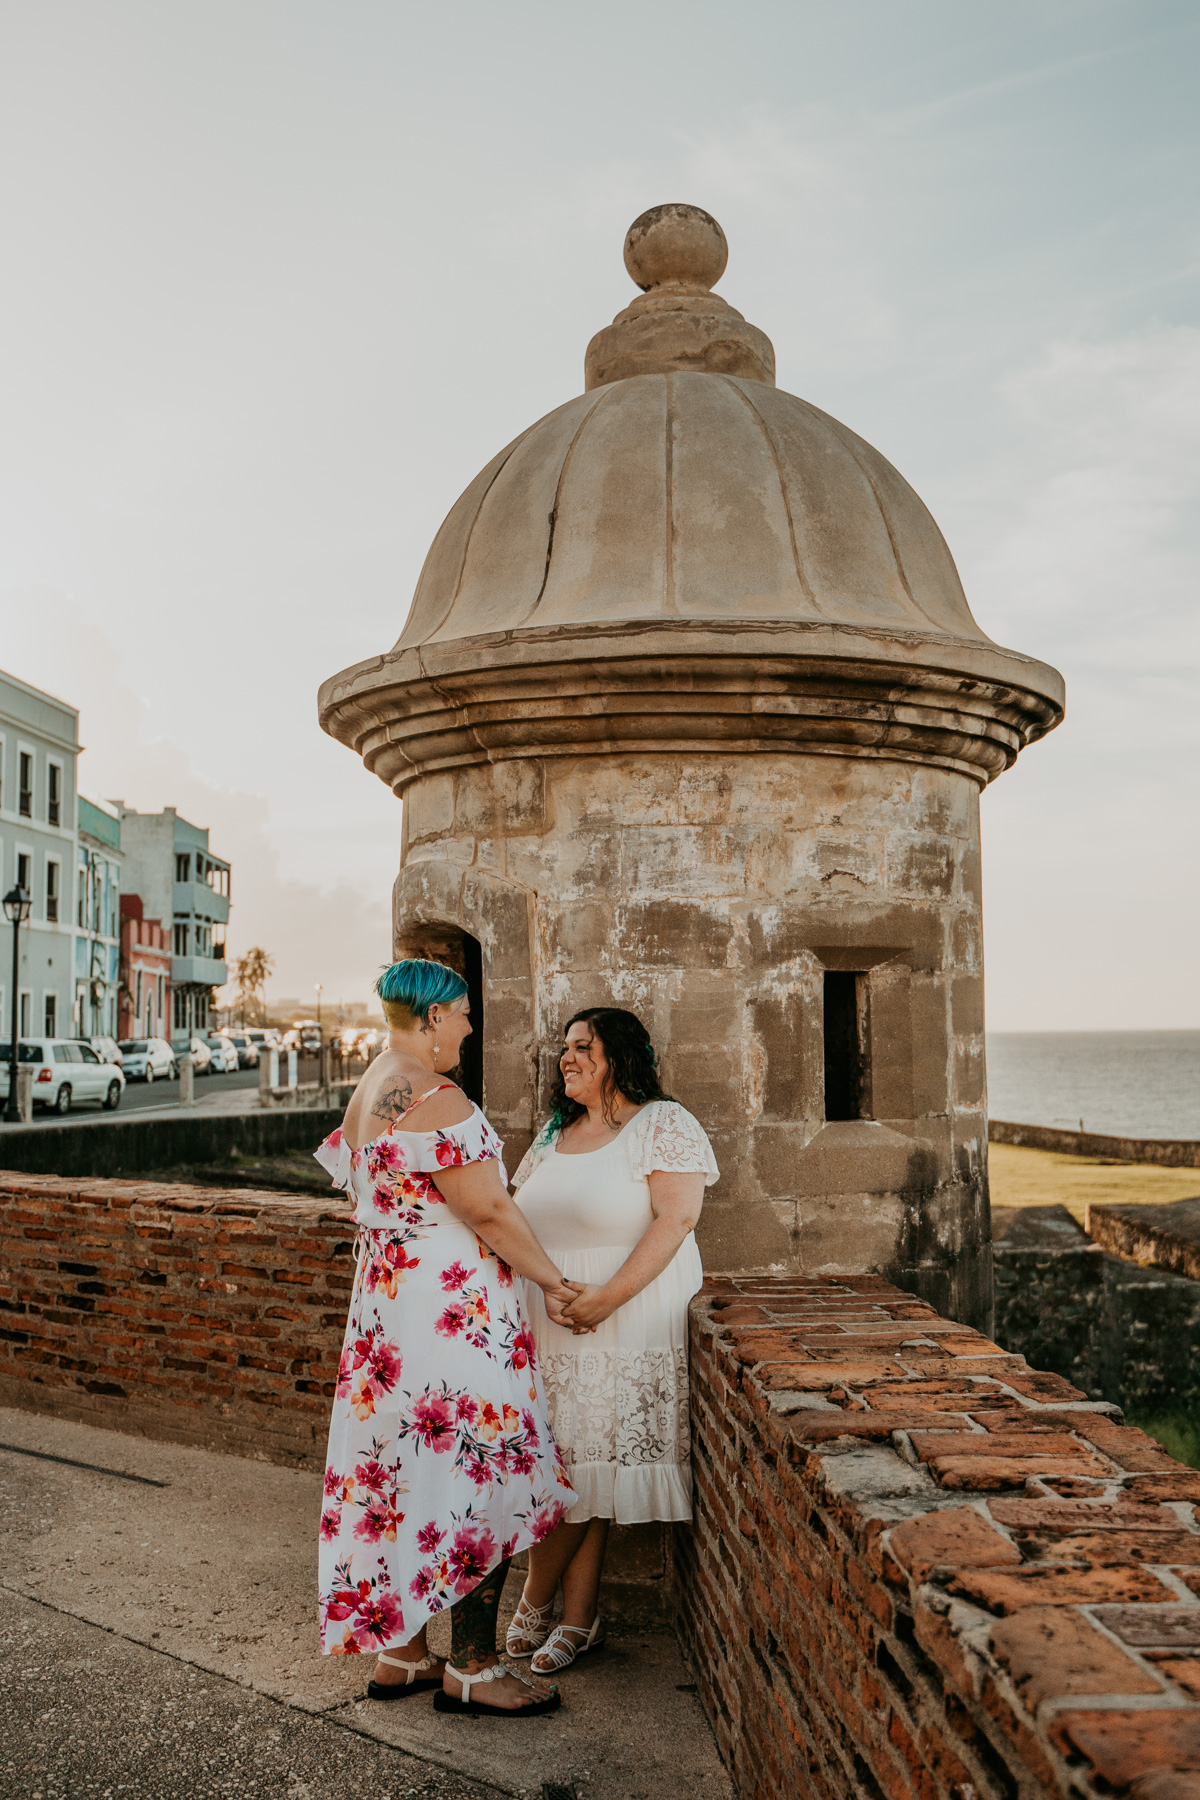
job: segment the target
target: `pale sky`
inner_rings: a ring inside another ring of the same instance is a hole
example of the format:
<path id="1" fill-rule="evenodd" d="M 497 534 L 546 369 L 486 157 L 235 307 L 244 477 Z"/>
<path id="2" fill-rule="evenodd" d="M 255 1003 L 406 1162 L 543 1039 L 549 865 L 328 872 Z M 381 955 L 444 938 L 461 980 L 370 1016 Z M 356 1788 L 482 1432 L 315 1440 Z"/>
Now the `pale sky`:
<path id="1" fill-rule="evenodd" d="M 932 508 L 956 557 L 976 618 L 993 638 L 1058 665 L 1068 679 L 1068 722 L 989 789 L 983 801 L 989 1025 L 995 1029 L 1169 1028 L 1199 1025 L 1200 521 L 1199 9 L 1183 0 L 1154 4 L 995 0 L 611 0 L 605 6 L 304 0 L 2 0 L 0 46 L 0 666 L 80 706 L 83 791 L 150 809 L 174 803 L 234 865 L 232 953 L 261 942 L 277 955 L 276 993 L 362 999 L 388 952 L 388 904 L 400 846 L 400 803 L 314 720 L 320 679 L 395 642 L 428 544 L 457 494 L 516 432 L 581 389 L 585 342 L 635 295 L 620 261 L 625 227 L 650 204 L 687 199 L 716 213 L 732 245 L 721 293 L 774 339 L 781 385 L 836 415 L 889 456 Z"/>

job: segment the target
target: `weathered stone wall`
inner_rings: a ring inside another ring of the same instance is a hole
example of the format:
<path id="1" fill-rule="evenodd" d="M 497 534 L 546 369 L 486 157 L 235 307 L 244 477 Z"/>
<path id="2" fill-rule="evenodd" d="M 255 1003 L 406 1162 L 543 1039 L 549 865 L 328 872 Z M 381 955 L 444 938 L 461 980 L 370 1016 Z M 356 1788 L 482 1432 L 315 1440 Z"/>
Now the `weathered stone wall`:
<path id="1" fill-rule="evenodd" d="M 882 1800 L 1006 1800 L 1127 1795 L 1136 1800 L 1192 1800 L 1200 1768 L 1200 1477 L 1055 1376 L 1039 1374 L 879 1279 L 747 1279 L 718 1282 L 692 1308 L 693 1435 L 697 1493 L 695 1533 L 679 1533 L 681 1624 L 703 1698 L 739 1792 L 756 1800 Z"/>
<path id="2" fill-rule="evenodd" d="M 486 1106 L 516 1158 L 543 1112 L 563 1019 L 580 1006 L 611 1001 L 637 1009 L 651 1029 L 671 1089 L 707 1126 L 724 1173 L 707 1203 L 699 1237 L 708 1269 L 882 1270 L 956 1317 L 987 1323 L 990 1307 L 977 784 L 967 775 L 907 762 L 816 754 L 532 758 L 419 777 L 406 791 L 403 864 L 394 899 L 397 954 L 435 946 L 440 928 L 465 929 L 483 944 Z M 827 969 L 867 972 L 870 1118 L 825 1123 L 822 977 Z"/>
<path id="3" fill-rule="evenodd" d="M 1129 1207 L 1122 1216 L 1112 1208 L 1091 1207 L 1088 1218 L 1116 1238 L 1111 1222 L 1120 1217 L 1126 1226 L 1124 1255 L 1110 1254 L 1079 1227 L 1064 1206 L 996 1210 L 994 1254 L 997 1340 L 1038 1367 L 1061 1374 L 1092 1398 L 1109 1400 L 1145 1419 L 1200 1417 L 1200 1281 L 1131 1259 L 1129 1251 L 1159 1249 L 1165 1258 L 1169 1246 L 1138 1227 L 1137 1214 L 1170 1215 L 1172 1207 Z M 1184 1202 L 1178 1208 L 1197 1207 L 1198 1202 Z"/>

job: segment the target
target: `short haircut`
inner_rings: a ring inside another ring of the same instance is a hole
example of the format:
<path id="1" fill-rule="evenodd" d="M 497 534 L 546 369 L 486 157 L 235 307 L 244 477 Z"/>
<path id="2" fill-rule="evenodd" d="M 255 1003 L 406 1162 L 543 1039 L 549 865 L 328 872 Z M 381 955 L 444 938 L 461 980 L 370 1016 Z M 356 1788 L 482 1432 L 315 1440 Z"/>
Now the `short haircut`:
<path id="1" fill-rule="evenodd" d="M 468 992 L 466 980 L 448 965 L 427 959 L 408 959 L 393 964 L 381 975 L 375 985 L 388 1024 L 394 1028 L 406 1029 L 417 1023 L 424 1024 L 433 1005 L 448 1005 L 462 998 Z"/>

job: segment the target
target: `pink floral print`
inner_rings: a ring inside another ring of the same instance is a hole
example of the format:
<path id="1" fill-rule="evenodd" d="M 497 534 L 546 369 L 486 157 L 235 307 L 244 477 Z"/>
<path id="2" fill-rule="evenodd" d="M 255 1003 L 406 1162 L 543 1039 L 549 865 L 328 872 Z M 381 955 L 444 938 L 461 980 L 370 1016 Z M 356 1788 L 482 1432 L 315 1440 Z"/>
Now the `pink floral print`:
<path id="1" fill-rule="evenodd" d="M 500 1156 L 502 1146 L 477 1108 L 463 1125 L 432 1134 L 393 1130 L 357 1152 L 335 1131 L 316 1154 L 336 1182 L 354 1198 L 359 1235 L 356 1276 L 334 1394 L 319 1536 L 321 1637 L 326 1654 L 368 1654 L 411 1639 L 426 1619 L 471 1591 L 499 1562 L 547 1535 L 576 1499 L 549 1427 L 536 1347 L 510 1268 L 451 1213 L 431 1178 L 440 1169 Z"/>

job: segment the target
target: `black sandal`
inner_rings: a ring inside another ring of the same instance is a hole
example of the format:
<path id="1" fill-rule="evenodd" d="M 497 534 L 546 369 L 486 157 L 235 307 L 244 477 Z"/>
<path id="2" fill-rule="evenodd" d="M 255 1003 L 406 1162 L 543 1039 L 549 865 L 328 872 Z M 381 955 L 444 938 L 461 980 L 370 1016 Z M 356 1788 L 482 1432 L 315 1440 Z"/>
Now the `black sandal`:
<path id="1" fill-rule="evenodd" d="M 557 1689 L 525 1706 L 513 1708 L 504 1708 L 471 1698 L 471 1687 L 499 1680 L 508 1674 L 532 1688 L 535 1684 L 524 1674 L 498 1663 L 473 1676 L 454 1668 L 453 1672 L 462 1684 L 461 1696 L 456 1698 L 446 1693 L 443 1687 L 434 1697 L 434 1709 L 440 1712 L 472 1716 L 487 1716 L 501 1718 L 515 1718 L 545 1715 L 558 1709 L 562 1698 Z"/>
<path id="2" fill-rule="evenodd" d="M 418 1664 L 407 1663 L 395 1657 L 380 1652 L 378 1662 L 407 1671 L 406 1680 L 384 1684 L 370 1680 L 367 1690 L 367 1698 L 388 1701 L 441 1687 L 441 1675 L 421 1678 L 420 1672 L 434 1667 L 437 1659 L 428 1653 Z"/>

